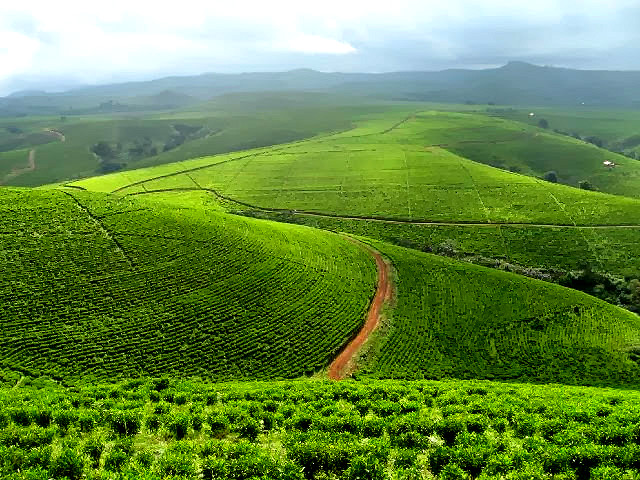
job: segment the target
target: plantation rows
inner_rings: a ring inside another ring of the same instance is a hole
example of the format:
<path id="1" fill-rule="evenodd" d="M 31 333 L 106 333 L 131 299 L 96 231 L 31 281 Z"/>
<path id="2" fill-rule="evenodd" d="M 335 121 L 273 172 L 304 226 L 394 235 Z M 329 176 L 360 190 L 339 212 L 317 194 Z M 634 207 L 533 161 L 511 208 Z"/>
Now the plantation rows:
<path id="1" fill-rule="evenodd" d="M 231 162 L 224 162 L 191 172 L 155 179 L 121 190 L 123 194 L 172 189 L 208 188 L 234 200 L 259 207 L 316 212 L 334 215 L 398 219 L 419 221 L 517 223 L 572 225 L 617 225 L 640 224 L 638 200 L 575 189 L 488 167 L 468 160 L 438 148 L 424 149 L 411 144 L 389 145 L 382 143 L 370 149 L 347 149 L 321 150 L 325 145 L 307 144 L 307 151 L 297 153 L 286 150 L 272 154 L 254 155 Z"/>
<path id="2" fill-rule="evenodd" d="M 301 224 L 322 229 L 349 233 L 419 250 L 463 258 L 479 256 L 502 260 L 528 267 L 557 270 L 578 270 L 589 264 L 595 269 L 633 278 L 640 276 L 640 257 L 636 256 L 637 245 L 640 240 L 640 228 L 600 228 L 596 229 L 560 227 L 551 228 L 521 225 L 433 225 L 399 224 L 370 221 L 299 215 L 269 213 L 238 209 L 242 213 L 280 221 Z"/>
<path id="3" fill-rule="evenodd" d="M 4 369 L 65 379 L 84 377 L 107 378 L 169 373 L 197 375 L 214 378 L 292 378 L 321 370 L 361 326 L 375 288 L 375 263 L 366 252 L 337 236 L 290 225 L 273 225 L 253 220 L 168 208 L 150 203 L 115 200 L 105 196 L 94 202 L 90 193 L 74 192 L 81 206 L 63 201 L 54 213 L 57 218 L 87 217 L 94 228 L 93 236 L 45 236 L 23 246 L 17 237 L 6 236 L 12 243 L 10 268 L 3 270 L 6 282 L 0 292 L 0 363 Z M 69 196 L 57 191 L 63 200 Z"/>
<path id="4" fill-rule="evenodd" d="M 397 304 L 391 315 L 391 326 L 379 341 L 378 351 L 362 374 L 386 378 L 460 378 L 519 379 L 540 382 L 554 382 L 599 385 L 638 384 L 639 365 L 628 358 L 628 349 L 638 343 L 640 324 L 638 316 L 584 294 L 555 285 L 409 250 L 376 243 L 376 247 L 392 261 L 397 272 Z"/>
<path id="5" fill-rule="evenodd" d="M 522 479 L 571 478 L 616 479 L 637 478 L 640 474 L 640 399 L 637 392 L 577 387 L 514 385 L 478 381 L 418 382 L 371 381 L 334 383 L 313 381 L 240 384 L 212 384 L 163 378 L 67 388 L 24 380 L 19 388 L 0 388 L 0 478 L 7 479 L 196 479 L 362 479 L 377 480 L 439 478 Z"/>

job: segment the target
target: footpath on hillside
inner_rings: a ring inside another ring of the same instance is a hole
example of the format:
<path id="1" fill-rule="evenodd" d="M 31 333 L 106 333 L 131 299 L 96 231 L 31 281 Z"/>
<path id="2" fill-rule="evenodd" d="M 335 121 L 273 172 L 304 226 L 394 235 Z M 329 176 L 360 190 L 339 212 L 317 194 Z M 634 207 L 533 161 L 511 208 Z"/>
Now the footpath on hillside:
<path id="1" fill-rule="evenodd" d="M 17 167 L 13 169 L 1 179 L 0 184 L 1 185 L 22 174 L 34 171 L 36 167 L 35 161 L 36 155 L 36 149 L 31 149 L 28 154 L 27 166 L 23 167 Z"/>
<path id="2" fill-rule="evenodd" d="M 355 370 L 355 357 L 364 343 L 368 340 L 371 334 L 376 330 L 380 323 L 382 317 L 384 305 L 391 300 L 393 293 L 393 283 L 391 277 L 391 266 L 390 262 L 386 261 L 378 251 L 367 245 L 351 237 L 345 235 L 344 238 L 354 243 L 367 251 L 374 257 L 377 267 L 378 276 L 376 293 L 371 303 L 364 326 L 353 340 L 351 340 L 338 356 L 333 360 L 328 369 L 328 375 L 331 380 L 340 380 L 345 378 Z"/>

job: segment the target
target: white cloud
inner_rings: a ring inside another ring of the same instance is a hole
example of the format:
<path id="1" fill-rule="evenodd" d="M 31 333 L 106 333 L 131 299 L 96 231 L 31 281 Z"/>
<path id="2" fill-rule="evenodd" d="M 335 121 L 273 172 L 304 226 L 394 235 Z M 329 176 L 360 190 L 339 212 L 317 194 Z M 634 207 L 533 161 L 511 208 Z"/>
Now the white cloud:
<path id="1" fill-rule="evenodd" d="M 65 76 L 88 83 L 171 74 L 187 74 L 205 71 L 226 71 L 294 68 L 302 66 L 330 69 L 382 71 L 386 70 L 491 64 L 510 58 L 539 60 L 549 64 L 567 58 L 575 51 L 592 52 L 591 62 L 600 57 L 602 67 L 619 61 L 628 67 L 640 68 L 638 54 L 631 58 L 616 56 L 616 50 L 640 42 L 637 26 L 640 22 L 638 0 L 537 0 L 449 0 L 445 2 L 433 0 L 326 0 L 320 3 L 295 0 L 235 0 L 181 0 L 177 2 L 150 0 L 23 0 L 19 2 L 0 2 L 0 83 L 28 76 Z"/>

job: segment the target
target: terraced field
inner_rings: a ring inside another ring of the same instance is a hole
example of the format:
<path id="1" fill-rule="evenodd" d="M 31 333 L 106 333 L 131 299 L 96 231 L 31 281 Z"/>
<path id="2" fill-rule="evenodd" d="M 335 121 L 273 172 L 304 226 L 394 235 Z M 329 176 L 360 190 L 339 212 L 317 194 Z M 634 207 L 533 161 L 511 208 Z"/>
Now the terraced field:
<path id="1" fill-rule="evenodd" d="M 170 374 L 222 378 L 259 378 L 296 377 L 322 370 L 362 325 L 375 288 L 376 264 L 367 252 L 338 236 L 297 226 L 271 223 L 161 204 L 76 191 L 0 189 L 0 336 L 0 365 L 3 370 L 36 377 L 42 374 L 64 380 Z"/>

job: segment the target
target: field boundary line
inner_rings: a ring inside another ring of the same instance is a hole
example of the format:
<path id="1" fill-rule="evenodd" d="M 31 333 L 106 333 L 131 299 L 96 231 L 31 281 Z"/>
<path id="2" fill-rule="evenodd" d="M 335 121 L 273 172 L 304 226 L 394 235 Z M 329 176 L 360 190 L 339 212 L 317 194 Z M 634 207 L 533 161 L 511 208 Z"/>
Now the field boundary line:
<path id="1" fill-rule="evenodd" d="M 478 188 L 473 177 L 470 172 L 466 166 L 462 161 L 462 158 L 459 158 L 458 162 L 462 169 L 463 169 L 470 179 L 484 213 L 487 220 L 485 221 L 489 224 L 492 223 L 490 218 L 489 211 L 486 207 L 484 201 L 483 201 Z"/>
<path id="2" fill-rule="evenodd" d="M 413 220 L 407 219 L 334 214 L 303 210 L 262 207 L 238 200 L 220 193 L 214 189 L 207 188 L 177 187 L 173 188 L 151 190 L 144 192 L 134 192 L 124 195 L 128 196 L 151 195 L 155 193 L 161 193 L 181 191 L 187 192 L 192 191 L 203 191 L 208 192 L 220 199 L 258 211 L 287 214 L 295 216 L 307 216 L 345 220 L 368 221 L 393 224 L 427 225 L 442 226 L 477 226 L 481 227 L 514 226 L 549 228 L 596 229 L 617 228 L 640 229 L 640 224 L 547 224 L 524 222 L 501 222 L 457 221 L 459 222 L 426 220 Z"/>
<path id="3" fill-rule="evenodd" d="M 128 263 L 130 267 L 134 267 L 134 263 L 126 252 L 122 245 L 112 233 L 106 227 L 103 223 L 100 218 L 96 216 L 84 205 L 75 197 L 70 193 L 66 191 L 62 190 L 66 195 L 70 197 L 81 210 L 88 215 L 91 219 L 98 227 L 101 232 L 110 240 L 115 244 L 117 249 Z"/>
<path id="4" fill-rule="evenodd" d="M 392 283 L 391 262 L 385 259 L 380 252 L 369 245 L 363 243 L 350 236 L 342 234 L 343 238 L 369 253 L 375 259 L 377 270 L 377 283 L 375 295 L 370 304 L 366 319 L 364 324 L 355 337 L 351 339 L 338 355 L 330 364 L 328 368 L 328 377 L 332 380 L 342 380 L 354 371 L 355 367 L 354 361 L 357 354 L 380 324 L 384 306 L 391 300 L 394 288 Z"/>

